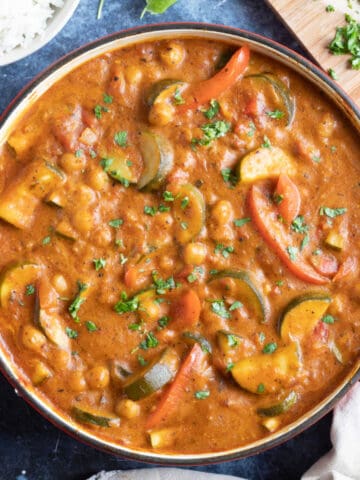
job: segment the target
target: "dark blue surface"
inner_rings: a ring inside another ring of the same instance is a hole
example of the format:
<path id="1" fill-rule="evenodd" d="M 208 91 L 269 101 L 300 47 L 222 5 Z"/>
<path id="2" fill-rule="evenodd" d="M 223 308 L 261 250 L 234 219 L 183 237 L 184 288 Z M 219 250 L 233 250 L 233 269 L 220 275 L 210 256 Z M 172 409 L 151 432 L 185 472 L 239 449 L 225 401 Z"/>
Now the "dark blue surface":
<path id="1" fill-rule="evenodd" d="M 0 69 L 0 113 L 25 84 L 43 69 L 63 55 L 87 42 L 118 30 L 148 23 L 156 23 L 164 21 L 199 21 L 224 24 L 250 30 L 265 35 L 302 53 L 301 48 L 262 0 L 181 0 L 164 15 L 156 17 L 148 14 L 140 21 L 140 14 L 144 5 L 144 0 L 105 0 L 102 20 L 96 21 L 97 0 L 82 0 L 73 17 L 64 29 L 50 44 L 24 60 Z M 132 462 L 103 453 L 81 444 L 65 435 L 39 416 L 18 397 L 4 379 L 0 377 L 0 480 L 82 480 L 100 470 L 126 469 L 144 467 L 141 463 Z M 323 454 L 331 447 L 329 438 L 330 420 L 329 414 L 309 430 L 283 445 L 254 457 L 230 463 L 199 468 L 200 470 L 246 477 L 252 480 L 296 480 Z M 20 475 L 24 469 L 25 476 Z"/>

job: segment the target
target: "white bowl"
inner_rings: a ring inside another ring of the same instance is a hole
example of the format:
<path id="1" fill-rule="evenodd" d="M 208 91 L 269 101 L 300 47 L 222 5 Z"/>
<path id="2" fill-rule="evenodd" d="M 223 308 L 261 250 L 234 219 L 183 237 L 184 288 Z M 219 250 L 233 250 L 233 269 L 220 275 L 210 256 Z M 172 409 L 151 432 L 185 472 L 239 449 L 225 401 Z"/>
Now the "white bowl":
<path id="1" fill-rule="evenodd" d="M 48 43 L 53 38 L 54 38 L 70 19 L 74 12 L 80 0 L 64 0 L 64 4 L 63 7 L 59 8 L 54 7 L 55 9 L 53 16 L 48 20 L 46 29 L 43 36 L 37 35 L 35 37 L 26 47 L 18 46 L 12 50 L 0 56 L 0 67 L 17 61 L 33 53 Z"/>

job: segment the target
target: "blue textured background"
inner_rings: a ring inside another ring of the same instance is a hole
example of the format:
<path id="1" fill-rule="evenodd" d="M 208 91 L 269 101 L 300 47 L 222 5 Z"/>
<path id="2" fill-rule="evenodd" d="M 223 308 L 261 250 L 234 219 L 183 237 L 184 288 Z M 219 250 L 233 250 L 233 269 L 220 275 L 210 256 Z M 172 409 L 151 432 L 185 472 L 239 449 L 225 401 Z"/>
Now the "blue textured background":
<path id="1" fill-rule="evenodd" d="M 144 24 L 171 21 L 199 21 L 224 24 L 250 30 L 270 37 L 302 53 L 301 48 L 262 0 L 181 0 L 164 15 L 156 17 L 148 14 L 140 21 L 140 15 L 144 5 L 144 0 L 105 0 L 102 20 L 96 20 L 97 0 L 80 0 L 80 4 L 71 20 L 57 37 L 42 49 L 29 57 L 9 66 L 0 68 L 0 113 L 24 85 L 43 69 L 61 56 L 91 40 L 122 29 Z M 4 378 L 0 378 L 0 480 L 82 480 L 100 470 L 124 469 L 142 467 L 143 465 L 99 452 L 70 438 L 47 422 L 17 397 Z M 243 476 L 253 480 L 296 480 L 323 454 L 331 447 L 329 437 L 330 415 L 305 432 L 283 445 L 254 457 L 230 463 L 198 468 L 199 470 Z M 23 469 L 27 473 L 21 476 Z"/>

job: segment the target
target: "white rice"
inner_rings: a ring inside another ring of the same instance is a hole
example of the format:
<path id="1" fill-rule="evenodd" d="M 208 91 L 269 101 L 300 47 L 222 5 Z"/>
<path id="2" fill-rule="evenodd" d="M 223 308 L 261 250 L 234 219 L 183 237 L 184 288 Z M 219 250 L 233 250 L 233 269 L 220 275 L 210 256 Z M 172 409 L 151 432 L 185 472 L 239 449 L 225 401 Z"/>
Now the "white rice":
<path id="1" fill-rule="evenodd" d="M 32 42 L 35 37 L 43 37 L 47 26 L 47 22 L 53 15 L 57 8 L 61 8 L 64 4 L 64 0 L 0 0 L 0 57 L 6 53 L 19 46 L 27 46 Z"/>

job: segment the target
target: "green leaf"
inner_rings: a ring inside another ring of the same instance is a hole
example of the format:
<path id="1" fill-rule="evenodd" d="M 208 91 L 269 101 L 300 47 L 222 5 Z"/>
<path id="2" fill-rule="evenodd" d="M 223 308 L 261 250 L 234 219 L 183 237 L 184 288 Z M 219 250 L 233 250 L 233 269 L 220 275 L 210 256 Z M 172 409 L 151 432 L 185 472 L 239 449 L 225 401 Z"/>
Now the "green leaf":
<path id="1" fill-rule="evenodd" d="M 294 232 L 299 233 L 305 233 L 307 232 L 309 228 L 304 221 L 304 217 L 302 215 L 298 215 L 293 221 L 291 224 L 291 228 Z"/>
<path id="2" fill-rule="evenodd" d="M 298 253 L 298 249 L 297 247 L 289 246 L 286 249 L 291 260 L 291 261 L 295 261 Z"/>
<path id="3" fill-rule="evenodd" d="M 239 219 L 235 219 L 233 222 L 236 227 L 240 227 L 247 223 L 248 223 L 252 220 L 251 219 L 250 217 L 244 217 L 246 218 Z"/>
<path id="4" fill-rule="evenodd" d="M 279 110 L 275 110 L 273 111 L 267 111 L 266 113 L 270 118 L 275 119 L 280 119 L 284 117 L 284 112 Z"/>
<path id="5" fill-rule="evenodd" d="M 152 14 L 160 14 L 164 13 L 167 9 L 177 2 L 177 0 L 144 0 L 146 1 L 146 5 L 140 17 L 142 19 L 144 15 L 148 12 Z"/>
<path id="6" fill-rule="evenodd" d="M 210 99 L 210 107 L 208 110 L 204 110 L 203 113 L 206 118 L 210 120 L 212 119 L 218 114 L 220 106 L 217 100 L 212 99 L 211 101 Z"/>
<path id="7" fill-rule="evenodd" d="M 29 284 L 27 285 L 26 286 L 26 290 L 25 292 L 27 296 L 33 295 L 35 292 L 35 288 L 33 284 Z"/>
<path id="8" fill-rule="evenodd" d="M 114 309 L 116 313 L 120 314 L 137 311 L 139 307 L 139 301 L 137 297 L 135 296 L 129 299 L 128 298 L 126 293 L 122 292 L 121 296 L 121 300 L 115 304 Z"/>
<path id="9" fill-rule="evenodd" d="M 86 321 L 85 324 L 86 327 L 89 332 L 94 332 L 98 330 L 98 328 L 96 324 L 94 322 L 90 321 Z"/>
<path id="10" fill-rule="evenodd" d="M 320 207 L 319 214 L 322 216 L 327 216 L 330 218 L 334 218 L 347 212 L 347 209 L 345 208 L 337 208 L 333 209 L 328 207 L 321 206 L 323 207 Z"/>
<path id="11" fill-rule="evenodd" d="M 114 228 L 118 229 L 124 222 L 124 220 L 120 218 L 116 218 L 118 219 L 113 219 L 108 222 L 108 225 Z"/>
<path id="12" fill-rule="evenodd" d="M 205 390 L 203 391 L 196 391 L 194 395 L 196 399 L 198 399 L 202 400 L 208 398 L 210 396 L 210 392 Z"/>
<path id="13" fill-rule="evenodd" d="M 335 319 L 332 315 L 328 314 L 326 315 L 322 318 L 322 322 L 329 324 L 333 324 L 335 323 Z"/>
<path id="14" fill-rule="evenodd" d="M 106 264 L 106 260 L 103 258 L 99 258 L 97 259 L 93 259 L 94 267 L 95 265 L 95 270 L 98 271 L 104 268 L 105 268 Z"/>
<path id="15" fill-rule="evenodd" d="M 115 143 L 121 147 L 126 147 L 127 145 L 127 132 L 125 131 L 118 131 L 120 132 L 115 133 L 114 138 Z"/>
<path id="16" fill-rule="evenodd" d="M 227 310 L 225 304 L 223 300 L 215 300 L 211 301 L 211 308 L 213 312 L 222 318 L 227 319 L 231 318 L 230 317 L 230 313 Z"/>
<path id="17" fill-rule="evenodd" d="M 267 354 L 271 354 L 275 352 L 277 348 L 277 344 L 276 342 L 273 342 L 266 344 L 263 349 L 263 353 Z"/>
<path id="18" fill-rule="evenodd" d="M 67 336 L 71 339 L 76 339 L 78 337 L 78 333 L 77 331 L 70 328 L 71 327 L 66 327 L 65 330 Z"/>

